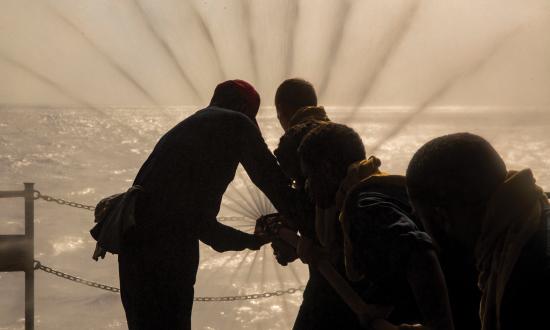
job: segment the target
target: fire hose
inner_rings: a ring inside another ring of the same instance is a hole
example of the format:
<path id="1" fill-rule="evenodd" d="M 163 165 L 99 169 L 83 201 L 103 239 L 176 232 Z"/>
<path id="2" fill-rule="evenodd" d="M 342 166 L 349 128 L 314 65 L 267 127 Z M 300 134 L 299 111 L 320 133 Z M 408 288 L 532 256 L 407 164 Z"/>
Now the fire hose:
<path id="1" fill-rule="evenodd" d="M 364 303 L 366 302 L 353 290 L 345 279 L 337 272 L 329 261 L 323 258 L 319 258 L 319 261 L 314 265 L 355 314 L 357 315 L 362 325 L 370 329 L 379 330 L 394 330 L 398 328 L 384 319 L 391 311 L 390 307 Z M 278 213 L 262 217 L 258 221 L 262 231 L 266 233 L 277 237 L 293 247 L 297 248 L 300 238 L 295 231 L 289 229 L 283 226 L 272 226 L 275 221 L 278 217 Z"/>

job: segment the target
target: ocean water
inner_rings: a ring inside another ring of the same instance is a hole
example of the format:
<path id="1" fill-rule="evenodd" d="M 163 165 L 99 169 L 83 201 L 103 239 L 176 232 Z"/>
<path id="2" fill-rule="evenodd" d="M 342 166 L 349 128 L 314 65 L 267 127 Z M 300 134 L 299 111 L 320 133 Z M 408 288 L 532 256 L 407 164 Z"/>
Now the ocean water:
<path id="1" fill-rule="evenodd" d="M 173 108 L 160 110 L 146 109 L 105 109 L 98 113 L 81 109 L 48 109 L 2 108 L 0 114 L 0 190 L 22 189 L 22 182 L 34 182 L 41 193 L 94 206 L 100 198 L 125 190 L 131 183 L 137 171 L 160 136 L 179 121 L 189 115 L 194 109 Z M 414 151 L 431 138 L 456 131 L 468 131 L 485 136 L 501 154 L 511 169 L 532 168 L 541 186 L 550 190 L 549 157 L 547 153 L 550 148 L 550 115 L 548 109 L 462 108 L 433 109 L 415 118 L 384 143 L 379 142 L 407 119 L 410 108 L 363 109 L 352 119 L 341 109 L 328 107 L 329 115 L 336 121 L 345 121 L 360 133 L 368 150 L 380 145 L 374 152 L 382 161 L 382 167 L 386 172 L 403 173 Z M 93 213 L 39 200 L 35 205 L 35 258 L 47 265 L 71 274 L 118 287 L 117 258 L 109 254 L 104 261 L 94 262 L 91 257 L 95 244 L 88 232 L 93 224 Z M 200 267 L 195 291 L 197 296 L 226 296 L 266 292 L 300 287 L 307 282 L 307 268 L 298 261 L 287 267 L 281 267 L 275 261 L 268 246 L 257 252 L 228 252 L 221 254 L 202 244 Z M 118 295 L 71 282 L 37 270 L 35 277 L 35 321 L 37 329 L 126 329 L 124 314 Z M 229 302 L 196 302 L 193 311 L 193 329 L 290 329 L 301 300 L 302 295 L 298 292 L 264 299 Z M 271 210 L 269 203 L 250 183 L 245 174 L 239 173 L 229 189 L 219 216 L 243 216 L 247 219 L 227 223 L 245 231 L 252 231 L 253 217 Z M 22 273 L 0 273 L 0 329 L 24 329 L 24 277 Z M 23 232 L 23 201 L 16 199 L 0 199 L 0 234 L 19 234 Z M 258 120 L 270 148 L 276 147 L 281 131 L 271 109 L 266 109 Z"/>

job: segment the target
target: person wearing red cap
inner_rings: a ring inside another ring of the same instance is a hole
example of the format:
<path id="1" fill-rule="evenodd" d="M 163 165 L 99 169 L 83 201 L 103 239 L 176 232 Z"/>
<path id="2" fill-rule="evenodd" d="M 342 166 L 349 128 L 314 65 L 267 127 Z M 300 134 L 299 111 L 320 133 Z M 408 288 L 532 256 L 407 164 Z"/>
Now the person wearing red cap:
<path id="1" fill-rule="evenodd" d="M 218 85 L 215 90 L 210 105 L 187 118 L 174 127 L 161 138 L 135 178 L 134 184 L 142 187 L 145 192 L 138 199 L 136 210 L 136 226 L 123 240 L 119 260 L 119 271 L 122 300 L 130 329 L 191 329 L 191 315 L 196 275 L 199 259 L 199 240 L 220 252 L 232 250 L 258 249 L 267 242 L 263 238 L 237 230 L 219 223 L 216 218 L 225 190 L 234 177 L 238 164 L 242 164 L 251 179 L 268 197 L 281 214 L 290 219 L 294 217 L 294 199 L 289 180 L 285 177 L 263 139 L 255 120 L 261 98 L 250 84 L 241 80 L 229 80 Z"/>
<path id="2" fill-rule="evenodd" d="M 259 109 L 260 103 L 260 97 L 254 87 L 245 81 L 236 79 L 237 80 L 229 80 L 219 84 L 216 88 L 210 103 L 211 106 L 218 106 L 234 110 L 243 113 L 253 121 L 257 125 L 256 119 L 255 118 Z"/>

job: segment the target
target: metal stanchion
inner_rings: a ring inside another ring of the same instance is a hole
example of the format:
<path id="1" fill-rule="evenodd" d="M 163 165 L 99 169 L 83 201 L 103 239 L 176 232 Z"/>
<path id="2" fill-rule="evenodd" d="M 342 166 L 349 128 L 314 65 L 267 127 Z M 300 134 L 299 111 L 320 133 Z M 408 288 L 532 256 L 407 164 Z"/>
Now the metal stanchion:
<path id="1" fill-rule="evenodd" d="M 34 329 L 34 183 L 24 183 L 25 189 L 22 191 L 0 191 L 0 198 L 25 198 L 25 231 L 24 235 L 0 235 L 0 271 L 8 272 L 25 271 L 25 329 L 30 330 Z"/>
<path id="2" fill-rule="evenodd" d="M 25 183 L 25 235 L 27 242 L 27 257 L 25 260 L 25 325 L 26 329 L 34 329 L 34 183 Z"/>

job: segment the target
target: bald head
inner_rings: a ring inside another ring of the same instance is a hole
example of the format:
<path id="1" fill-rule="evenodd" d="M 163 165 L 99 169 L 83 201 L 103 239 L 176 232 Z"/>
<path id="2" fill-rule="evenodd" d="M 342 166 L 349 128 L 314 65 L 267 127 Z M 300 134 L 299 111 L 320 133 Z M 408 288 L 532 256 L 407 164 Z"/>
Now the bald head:
<path id="1" fill-rule="evenodd" d="M 293 115 L 300 109 L 307 106 L 317 106 L 317 96 L 314 88 L 312 84 L 304 79 L 296 78 L 292 78 L 284 81 L 277 89 L 275 97 L 275 102 L 278 118 L 285 132 L 289 127 L 289 122 Z"/>
<path id="2" fill-rule="evenodd" d="M 435 138 L 424 145 L 414 155 L 407 169 L 407 187 L 411 203 L 417 215 L 422 222 L 425 229 L 443 249 L 457 249 L 464 252 L 472 254 L 479 236 L 487 202 L 492 194 L 505 179 L 507 172 L 504 162 L 493 147 L 482 137 L 468 133 L 456 133 Z"/>
<path id="3" fill-rule="evenodd" d="M 415 199 L 424 201 L 433 205 L 443 206 L 452 203 L 457 203 L 464 207 L 470 204 L 487 199 L 500 183 L 504 181 L 507 172 L 504 162 L 490 143 L 481 137 L 470 133 L 455 133 L 433 139 L 420 148 L 413 157 L 407 169 L 407 182 L 410 195 Z"/>

